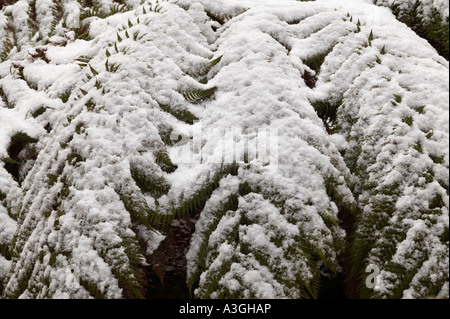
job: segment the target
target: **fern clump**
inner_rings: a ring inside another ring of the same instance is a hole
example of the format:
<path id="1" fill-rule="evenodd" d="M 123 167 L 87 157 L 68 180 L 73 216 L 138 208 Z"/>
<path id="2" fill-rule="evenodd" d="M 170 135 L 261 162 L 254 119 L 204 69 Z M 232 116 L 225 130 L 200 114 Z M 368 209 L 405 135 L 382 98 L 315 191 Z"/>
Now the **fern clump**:
<path id="1" fill-rule="evenodd" d="M 339 271 L 338 259 L 339 253 L 345 250 L 344 232 L 339 226 L 337 203 L 353 210 L 355 203 L 348 187 L 350 179 L 337 151 L 328 140 L 321 123 L 309 101 L 302 97 L 300 87 L 306 87 L 297 70 L 289 61 L 288 52 L 271 36 L 266 35 L 260 30 L 246 29 L 250 22 L 259 20 L 258 14 L 240 19 L 231 26 L 220 36 L 218 50 L 226 67 L 222 68 L 209 83 L 217 86 L 215 101 L 208 103 L 208 113 L 203 118 L 204 123 L 211 123 L 201 131 L 206 138 L 202 154 L 203 166 L 216 170 L 212 163 L 228 159 L 227 154 L 208 152 L 219 141 L 213 131 L 239 125 L 241 135 L 230 136 L 241 148 L 237 147 L 235 156 L 237 171 L 228 173 L 218 172 L 221 179 L 205 204 L 197 224 L 188 255 L 188 283 L 193 295 L 199 298 L 317 298 L 322 271 L 326 269 L 332 272 Z M 266 133 L 275 138 L 275 132 L 269 132 L 271 127 L 277 127 L 278 144 L 270 146 L 271 151 L 279 150 L 278 157 L 263 153 L 263 148 L 256 152 L 256 158 L 250 155 L 253 151 L 251 142 L 245 143 L 244 136 L 254 134 L 254 139 L 262 143 Z M 251 51 L 256 45 L 261 51 L 261 56 L 257 58 L 252 57 Z M 269 83 L 291 83 L 281 91 Z M 237 77 L 231 75 L 244 68 L 248 69 L 246 76 Z M 247 119 L 240 122 L 232 120 L 240 114 L 246 114 Z M 302 171 L 296 169 L 296 161 L 304 163 Z M 266 41 L 266 45 L 256 44 L 262 36 Z M 273 18 L 272 23 L 282 24 L 281 19 Z M 283 105 L 289 106 L 287 110 L 281 112 Z M 232 91 L 236 85 L 240 88 L 238 92 Z M 279 57 L 273 61 L 266 56 Z M 253 88 L 266 88 L 259 92 Z M 309 180 L 317 181 L 313 187 Z"/>
<path id="2" fill-rule="evenodd" d="M 352 270 L 349 274 L 362 298 L 421 298 L 429 296 L 445 296 L 448 279 L 448 248 L 448 165 L 448 132 L 443 125 L 448 119 L 448 89 L 442 90 L 442 85 L 448 81 L 445 60 L 430 51 L 433 56 L 432 66 L 410 67 L 405 59 L 398 55 L 399 49 L 407 47 L 407 31 L 398 34 L 398 42 L 388 44 L 378 36 L 385 26 L 367 27 L 361 24 L 361 33 L 373 33 L 372 45 L 377 50 L 367 47 L 359 51 L 358 58 L 350 51 L 357 49 L 358 43 L 343 40 L 349 47 L 343 50 L 334 50 L 328 58 L 343 61 L 336 65 L 326 63 L 317 81 L 323 83 L 317 90 L 325 89 L 331 100 L 342 100 L 337 112 L 334 132 L 345 136 L 348 143 L 345 147 L 345 161 L 358 180 L 354 191 L 360 211 L 357 215 L 352 238 L 351 256 Z M 367 266 L 376 266 L 380 274 L 374 287 L 367 286 Z M 424 53 L 429 47 L 422 44 L 409 52 L 417 61 L 426 60 L 430 57 Z M 371 64 L 361 72 L 353 72 L 357 67 L 356 59 L 371 61 L 378 59 L 379 63 Z M 344 79 L 337 90 L 327 90 L 327 80 Z M 432 274 L 434 279 L 422 286 L 418 283 Z M 421 77 L 421 85 L 418 86 L 407 79 Z M 432 93 L 423 95 L 424 86 Z M 438 157 L 443 160 L 432 160 Z"/>
<path id="3" fill-rule="evenodd" d="M 25 191 L 20 210 L 10 214 L 16 219 L 4 222 L 9 227 L 3 240 L 8 250 L 8 261 L 2 261 L 2 278 L 8 283 L 3 286 L 3 296 L 11 298 L 23 297 L 38 298 L 56 297 L 83 298 L 144 298 L 145 292 L 144 276 L 147 256 L 142 247 L 156 245 L 151 241 L 161 237 L 149 221 L 158 209 L 158 199 L 166 194 L 170 188 L 166 176 L 176 169 L 168 156 L 168 151 L 159 134 L 159 127 L 174 127 L 183 122 L 169 113 L 170 106 L 164 109 L 158 106 L 168 99 L 190 114 L 189 104 L 178 91 L 178 85 L 170 80 L 174 77 L 182 78 L 187 88 L 197 83 L 185 75 L 177 64 L 165 58 L 170 48 L 164 52 L 159 48 L 169 38 L 176 42 L 183 38 L 179 31 L 172 29 L 152 41 L 147 37 L 130 35 L 151 33 L 150 20 L 141 14 L 123 29 L 119 25 L 116 33 L 103 38 L 101 46 L 89 55 L 74 55 L 56 68 L 55 72 L 70 69 L 72 77 L 69 82 L 45 83 L 47 91 L 44 96 L 49 108 L 42 109 L 37 105 L 31 106 L 38 111 L 29 114 L 30 119 L 36 119 L 31 129 L 43 136 L 38 155 L 22 186 Z M 10 74 L 0 82 L 8 102 L 14 104 L 14 110 L 20 109 L 26 96 L 18 93 L 15 83 L 27 84 L 18 75 Z M 40 64 L 28 63 L 23 70 L 23 76 L 30 81 L 36 81 L 38 90 L 43 84 L 40 78 L 36 78 L 31 68 Z M 13 142 L 25 144 L 37 142 L 25 134 L 13 136 Z M 155 63 L 140 61 L 141 54 L 150 50 Z M 12 239 L 9 232 L 16 223 L 20 225 Z M 203 40 L 198 31 L 193 27 L 191 36 Z M 26 92 L 31 96 L 38 94 L 35 89 L 27 88 Z M 2 184 L 3 203 L 9 196 Z M 46 125 L 52 125 L 52 134 L 43 130 Z M 63 46 L 59 49 L 68 54 L 72 48 Z M 67 94 L 67 88 L 73 85 L 76 89 Z M 137 78 L 148 79 L 140 83 L 133 82 Z M 133 101 L 127 100 L 132 94 L 138 98 Z M 47 59 L 52 60 L 52 53 L 47 51 Z M 119 138 L 115 135 L 120 131 L 125 135 Z M 1 217 L 7 216 L 2 206 Z M 40 241 L 39 249 L 31 248 Z M 122 35 L 122 41 L 118 41 L 116 34 Z M 175 21 L 175 16 L 163 18 Z M 91 22 L 90 29 L 95 28 L 95 22 Z M 130 72 L 127 77 L 122 70 Z M 97 28 L 101 29 L 102 18 Z M 206 51 L 199 45 L 199 50 Z"/>
<path id="4" fill-rule="evenodd" d="M 374 1 L 382 6 L 391 6 L 400 23 L 383 8 L 364 1 L 303 1 L 281 0 L 275 4 L 264 1 L 184 0 L 113 1 L 109 0 L 17 0 L 0 8 L 0 294 L 2 298 L 150 298 L 162 296 L 204 298 L 321 298 L 335 281 L 352 298 L 405 298 L 448 297 L 448 210 L 449 206 L 448 97 L 448 61 L 436 52 L 448 52 L 448 13 L 426 1 Z M 435 48 L 419 37 L 426 37 Z"/>

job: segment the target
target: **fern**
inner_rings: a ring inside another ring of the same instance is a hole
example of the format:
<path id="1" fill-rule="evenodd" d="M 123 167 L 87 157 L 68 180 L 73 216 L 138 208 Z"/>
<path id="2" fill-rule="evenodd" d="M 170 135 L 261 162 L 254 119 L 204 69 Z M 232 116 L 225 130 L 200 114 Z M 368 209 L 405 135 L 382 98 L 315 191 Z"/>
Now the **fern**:
<path id="1" fill-rule="evenodd" d="M 114 15 L 114 14 L 127 12 L 130 9 L 124 4 L 119 4 L 115 3 L 111 8 L 110 15 Z"/>
<path id="2" fill-rule="evenodd" d="M 173 107 L 165 105 L 159 104 L 159 107 L 164 111 L 171 114 L 172 115 L 179 120 L 184 122 L 188 124 L 192 124 L 199 119 L 193 114 L 188 110 L 181 107 Z"/>
<path id="3" fill-rule="evenodd" d="M 356 298 L 418 298 L 448 295 L 448 150 L 448 133 L 445 127 L 448 93 L 446 89 L 448 66 L 425 42 L 416 40 L 405 25 L 395 23 L 395 31 L 357 12 L 369 12 L 373 6 L 363 2 L 364 11 L 344 3 L 293 1 L 287 6 L 218 1 L 148 1 L 142 5 L 137 1 L 46 0 L 18 1 L 0 12 L 0 97 L 0 293 L 3 298 L 148 298 L 159 296 L 157 289 L 173 293 L 173 281 L 189 291 L 192 298 L 321 298 L 329 287 L 327 278 L 345 278 L 346 293 Z M 448 50 L 448 20 L 436 9 L 425 7 L 425 1 L 405 1 L 392 4 L 394 15 L 428 40 L 442 53 Z M 171 132 L 196 132 L 202 123 L 201 140 L 192 139 L 182 150 Z M 375 289 L 366 286 L 368 264 L 380 267 Z M 258 147 L 269 140 L 276 141 L 276 159 Z M 171 155 L 189 149 L 190 163 Z M 231 126 L 239 131 L 227 141 L 221 139 Z M 277 136 L 265 136 L 262 131 L 277 128 Z M 81 26 L 69 25 L 79 19 Z"/>
<path id="4" fill-rule="evenodd" d="M 448 60 L 449 54 L 449 26 L 448 15 L 445 21 L 440 12 L 434 7 L 425 9 L 422 1 L 417 0 L 411 4 L 413 5 L 401 6 L 401 2 L 393 2 L 390 7 L 396 17 L 402 22 L 406 24 L 410 27 L 420 36 L 426 39 L 436 48 L 438 52 Z M 423 15 L 426 11 L 430 12 L 428 16 Z M 373 2 L 377 3 L 380 1 L 375 1 Z"/>
<path id="5" fill-rule="evenodd" d="M 325 60 L 325 59 L 331 51 L 331 50 L 324 52 L 317 55 L 304 60 L 303 63 L 305 64 L 312 70 L 317 74 L 321 72 L 320 71 L 321 67 Z"/>
<path id="6" fill-rule="evenodd" d="M 181 93 L 188 102 L 196 104 L 196 103 L 200 103 L 209 98 L 216 92 L 217 88 L 213 87 L 214 88 L 204 89 L 193 89 L 185 90 Z"/>
<path id="7" fill-rule="evenodd" d="M 331 128 L 336 119 L 339 106 L 342 104 L 342 100 L 336 104 L 331 104 L 330 102 L 318 101 L 317 101 L 312 103 L 312 105 L 316 111 L 319 117 L 321 118 L 328 129 L 332 129 Z"/>
<path id="8" fill-rule="evenodd" d="M 12 39 L 9 37 L 7 37 L 3 42 L 3 46 L 0 56 L 1 61 L 5 61 L 8 57 L 8 56 L 14 47 L 14 43 Z"/>
<path id="9" fill-rule="evenodd" d="M 197 70 L 193 72 L 190 73 L 190 75 L 194 77 L 201 78 L 207 75 L 212 68 L 218 64 L 219 64 L 222 58 L 222 56 L 219 56 L 219 57 L 212 60 L 202 66 Z"/>

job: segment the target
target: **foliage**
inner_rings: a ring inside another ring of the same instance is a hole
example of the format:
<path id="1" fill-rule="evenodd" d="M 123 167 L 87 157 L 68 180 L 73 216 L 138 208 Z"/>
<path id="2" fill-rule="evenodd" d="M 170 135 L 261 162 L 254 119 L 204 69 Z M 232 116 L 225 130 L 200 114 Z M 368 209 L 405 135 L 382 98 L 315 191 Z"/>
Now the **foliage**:
<path id="1" fill-rule="evenodd" d="M 346 278 L 347 295 L 358 298 L 413 298 L 448 297 L 448 165 L 448 63 L 410 30 L 426 38 L 448 59 L 448 17 L 419 1 L 391 5 L 391 10 L 408 28 L 389 16 L 375 22 L 370 15 L 385 11 L 361 0 L 360 6 L 318 1 L 283 1 L 281 6 L 268 6 L 260 2 L 211 0 L 147 1 L 19 0 L 0 9 L 0 294 L 5 298 L 152 298 L 151 278 L 167 279 L 169 266 L 185 274 L 192 298 L 318 298 L 325 277 Z M 277 161 L 252 148 L 268 139 L 262 132 L 277 128 Z M 231 139 L 238 146 L 232 160 L 225 161 L 222 134 L 232 127 L 239 130 Z M 179 236 L 193 236 L 180 264 L 169 265 Z M 381 272 L 373 289 L 366 285 L 368 264 L 377 266 Z M 190 150 L 188 163 L 177 153 Z M 176 235 L 182 224 L 190 230 Z M 194 136 L 201 123 L 201 139 Z"/>

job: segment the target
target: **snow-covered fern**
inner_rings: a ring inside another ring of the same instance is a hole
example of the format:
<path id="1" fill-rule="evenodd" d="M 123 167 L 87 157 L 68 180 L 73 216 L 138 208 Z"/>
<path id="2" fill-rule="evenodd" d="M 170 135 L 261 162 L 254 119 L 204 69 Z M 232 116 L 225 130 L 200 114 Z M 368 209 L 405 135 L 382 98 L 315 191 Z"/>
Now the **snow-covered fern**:
<path id="1" fill-rule="evenodd" d="M 421 36 L 425 38 L 448 60 L 449 56 L 449 2 L 445 0 L 374 0 L 375 4 L 389 7 L 398 19 L 410 27 Z"/>
<path id="2" fill-rule="evenodd" d="M 330 52 L 322 66 L 316 89 L 317 94 L 325 94 L 328 100 L 339 102 L 334 132 L 345 136 L 347 144 L 343 145 L 346 163 L 358 181 L 354 190 L 360 209 L 352 238 L 351 256 L 353 269 L 351 275 L 356 280 L 363 297 L 414 298 L 448 294 L 448 257 L 448 193 L 449 189 L 448 118 L 448 62 L 434 53 L 427 43 L 417 41 L 412 48 L 408 39 L 415 37 L 411 31 L 385 19 L 370 25 L 364 24 L 371 16 L 358 15 L 357 19 L 361 21 L 360 32 L 355 38 L 347 37 Z M 376 265 L 382 271 L 374 290 L 367 289 L 365 283 L 366 267 L 371 264 Z M 389 33 L 394 26 L 397 31 L 395 35 Z"/>
<path id="3" fill-rule="evenodd" d="M 449 64 L 432 46 L 382 8 L 363 0 L 271 1 L 256 0 L 140 1 L 20 0 L 0 10 L 0 292 L 4 298 L 151 298 L 150 277 L 159 277 L 163 286 L 167 260 L 172 260 L 175 233 L 182 222 L 192 229 L 193 235 L 181 258 L 191 296 L 198 298 L 319 298 L 323 279 L 344 275 L 350 297 L 377 298 L 417 298 L 433 296 L 448 297 L 448 137 Z M 373 289 L 366 283 L 368 265 L 379 268 L 380 274 Z M 421 15 L 430 17 L 423 1 Z"/>

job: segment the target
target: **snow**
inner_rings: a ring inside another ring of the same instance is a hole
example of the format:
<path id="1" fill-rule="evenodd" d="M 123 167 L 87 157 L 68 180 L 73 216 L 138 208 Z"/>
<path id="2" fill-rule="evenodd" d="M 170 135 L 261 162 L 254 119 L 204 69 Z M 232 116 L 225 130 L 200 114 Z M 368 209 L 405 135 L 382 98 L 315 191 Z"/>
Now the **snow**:
<path id="1" fill-rule="evenodd" d="M 166 237 L 166 236 L 157 231 L 151 230 L 149 230 L 143 226 L 139 226 L 138 229 L 140 238 L 141 238 L 145 241 L 147 245 L 146 254 L 147 256 L 151 256 L 154 251 L 158 248 L 160 244 Z"/>
<path id="2" fill-rule="evenodd" d="M 0 254 L 0 280 L 2 280 L 3 281 L 6 277 L 11 267 L 12 262 L 6 259 L 2 256 Z"/>
<path id="3" fill-rule="evenodd" d="M 0 245 L 5 246 L 10 244 L 12 240 L 14 234 L 17 229 L 17 225 L 15 221 L 10 217 L 4 207 L 0 206 Z M 0 278 L 6 277 L 2 273 L 2 267 L 4 272 L 8 272 L 5 267 L 11 265 L 0 259 Z"/>
<path id="4" fill-rule="evenodd" d="M 3 52 L 5 44 L 5 42 L 7 38 L 7 34 L 6 27 L 8 22 L 8 18 L 4 13 L 3 11 L 0 11 L 0 52 Z"/>
<path id="5" fill-rule="evenodd" d="M 15 35 L 18 42 L 16 44 L 19 49 L 28 45 L 28 41 L 31 36 L 31 31 L 28 25 L 28 15 L 27 13 L 29 9 L 29 5 L 27 1 L 19 1 L 14 4 L 6 7 L 4 12 L 11 15 L 13 24 L 15 28 L 19 32 Z"/>
<path id="6" fill-rule="evenodd" d="M 55 85 L 57 81 L 65 82 L 70 81 L 70 78 L 73 78 L 78 73 L 79 69 L 76 65 L 49 65 L 43 61 L 39 61 L 41 62 L 34 63 L 25 67 L 23 71 L 23 75 L 27 80 L 36 85 L 39 90 L 44 90 L 50 87 Z M 42 78 L 42 74 L 48 74 L 43 82 Z M 60 92 L 63 90 L 55 90 Z"/>
<path id="7" fill-rule="evenodd" d="M 41 37 L 45 40 L 51 32 L 52 27 L 53 19 L 52 11 L 54 4 L 52 0 L 36 0 L 35 6 L 36 14 L 36 19 L 39 23 L 39 33 Z"/>
<path id="8" fill-rule="evenodd" d="M 301 298 L 317 296 L 317 283 L 324 268 L 337 271 L 347 235 L 338 220 L 339 206 L 359 213 L 356 235 L 373 243 L 363 260 L 383 267 L 393 261 L 414 272 L 400 298 L 420 298 L 430 293 L 419 284 L 427 277 L 448 297 L 448 245 L 440 240 L 448 230 L 448 133 L 449 64 L 424 40 L 395 18 L 387 8 L 374 6 L 370 0 L 332 0 L 302 1 L 236 0 L 162 1 L 155 12 L 156 1 L 126 0 L 129 11 L 101 18 L 92 17 L 79 22 L 83 10 L 78 1 L 62 0 L 63 21 L 53 21 L 51 0 L 36 0 L 36 13 L 39 37 L 28 26 L 28 1 L 20 1 L 0 12 L 0 39 L 6 38 L 7 14 L 11 15 L 19 40 L 6 61 L 0 63 L 0 159 L 6 159 L 12 136 L 21 132 L 39 140 L 34 146 L 38 157 L 24 168 L 20 180 L 15 180 L 0 161 L 0 202 L 0 245 L 7 245 L 15 257 L 10 261 L 0 255 L 0 280 L 8 278 L 2 295 L 25 298 L 93 298 L 86 282 L 107 298 L 122 298 L 124 283 L 139 287 L 139 274 L 167 234 L 152 227 L 149 217 L 156 215 L 170 217 L 210 185 L 212 194 L 207 196 L 186 256 L 188 283 L 193 285 L 196 298 Z M 325 101 L 340 106 L 330 135 L 311 103 Z M 400 279 L 393 272 L 383 269 L 374 293 L 380 297 L 391 297 Z M 187 91 L 216 89 L 213 95 L 194 105 L 183 96 Z M 110 0 L 96 0 L 100 12 L 108 16 L 114 3 Z M 79 23 L 89 24 L 89 38 L 76 40 Z M 429 7 L 448 7 L 448 2 L 423 1 L 425 16 Z M 327 55 L 317 72 L 309 61 L 321 54 Z M 312 89 L 304 78 L 306 71 L 316 78 Z M 170 137 L 182 136 L 182 143 L 168 144 Z M 387 246 L 393 250 L 387 261 L 383 256 Z M 32 116 L 41 106 L 46 108 L 42 115 Z M 164 153 L 172 163 L 160 163 Z M 30 284 L 23 291 L 21 283 L 24 279 Z M 373 232 L 373 219 L 380 228 Z M 235 162 L 236 171 L 226 165 Z M 199 120 L 189 121 L 186 114 Z M 220 57 L 216 66 L 210 62 Z M 424 241 L 419 250 L 418 238 Z"/>
<path id="9" fill-rule="evenodd" d="M 49 46 L 46 52 L 46 56 L 52 63 L 57 64 L 65 64 L 69 61 L 72 61 L 81 56 L 93 56 L 96 52 L 92 46 L 92 44 L 87 41 L 83 40 L 78 40 L 68 43 L 65 47 L 57 46 Z"/>

